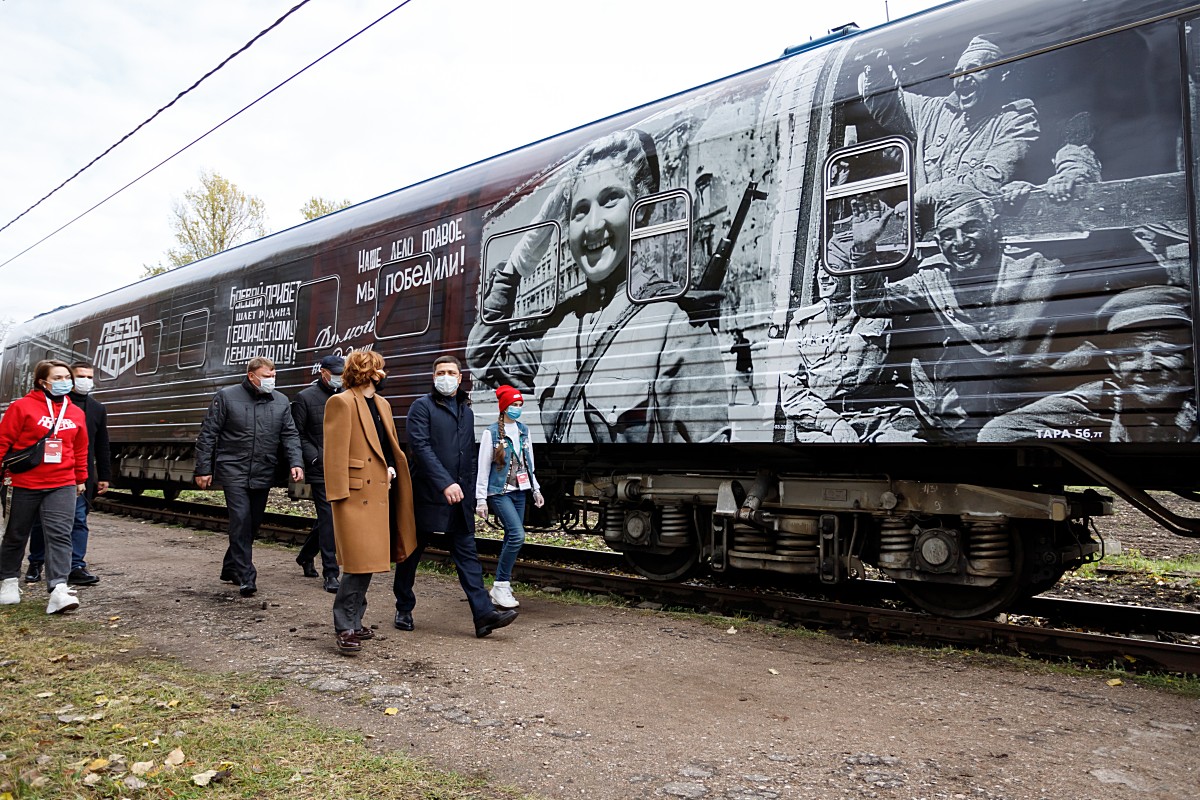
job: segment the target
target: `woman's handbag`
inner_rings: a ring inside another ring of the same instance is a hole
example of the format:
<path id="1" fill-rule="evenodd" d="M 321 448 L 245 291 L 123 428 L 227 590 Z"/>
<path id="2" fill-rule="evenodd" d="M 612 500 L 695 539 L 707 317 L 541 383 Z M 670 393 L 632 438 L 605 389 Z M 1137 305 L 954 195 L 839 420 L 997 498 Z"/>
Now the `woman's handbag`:
<path id="1" fill-rule="evenodd" d="M 4 457 L 0 467 L 0 472 L 23 473 L 40 466 L 43 462 L 46 441 L 52 435 L 50 430 L 34 444 L 19 450 L 10 450 Z"/>

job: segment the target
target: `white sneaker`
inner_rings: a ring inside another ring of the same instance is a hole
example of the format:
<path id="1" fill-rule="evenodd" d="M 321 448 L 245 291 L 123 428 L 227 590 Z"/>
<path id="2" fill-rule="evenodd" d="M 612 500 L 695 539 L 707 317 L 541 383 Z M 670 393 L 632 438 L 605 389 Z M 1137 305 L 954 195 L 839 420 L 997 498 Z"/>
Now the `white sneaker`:
<path id="1" fill-rule="evenodd" d="M 79 601 L 67 583 L 61 583 L 56 586 L 51 593 L 46 611 L 47 614 L 53 614 L 75 610 L 79 605 Z"/>
<path id="2" fill-rule="evenodd" d="M 20 604 L 20 587 L 18 578 L 9 578 L 0 582 L 0 605 Z"/>
<path id="3" fill-rule="evenodd" d="M 489 593 L 493 603 L 497 606 L 508 609 L 519 607 L 519 603 L 514 597 L 511 591 L 511 585 L 509 581 L 495 581 Z"/>

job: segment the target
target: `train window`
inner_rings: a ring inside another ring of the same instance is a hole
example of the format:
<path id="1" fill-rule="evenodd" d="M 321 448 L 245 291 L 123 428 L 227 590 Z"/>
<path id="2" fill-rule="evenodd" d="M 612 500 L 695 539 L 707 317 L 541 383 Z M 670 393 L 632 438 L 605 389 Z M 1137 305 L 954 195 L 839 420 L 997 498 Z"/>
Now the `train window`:
<path id="1" fill-rule="evenodd" d="M 187 312 L 180 319 L 180 325 L 179 344 L 177 352 L 177 365 L 179 369 L 202 367 L 206 360 L 208 338 L 209 312 L 206 308 Z"/>
<path id="2" fill-rule="evenodd" d="M 433 256 L 428 252 L 416 256 L 386 263 L 380 266 L 377 276 L 375 290 L 376 303 L 375 326 L 375 339 L 389 339 L 420 335 L 427 331 L 430 324 L 433 293 Z"/>
<path id="3" fill-rule="evenodd" d="M 79 361 L 89 361 L 91 356 L 90 338 L 76 339 L 71 345 L 72 353 L 71 363 Z"/>
<path id="4" fill-rule="evenodd" d="M 5 349 L 0 367 L 0 399 L 14 400 L 17 396 L 15 380 L 17 357 L 17 346 L 10 346 Z"/>
<path id="5" fill-rule="evenodd" d="M 912 204 L 911 145 L 905 138 L 892 137 L 835 151 L 826 160 L 823 172 L 823 261 L 828 272 L 837 274 L 888 269 L 904 264 L 912 255 L 914 248 L 912 216 L 908 211 Z M 859 228 L 872 234 L 870 245 L 854 247 L 854 225 L 882 221 L 883 225 L 871 231 L 869 225 Z"/>
<path id="6" fill-rule="evenodd" d="M 691 217 L 691 196 L 685 190 L 674 190 L 639 199 L 631 209 L 630 244 L 630 256 L 628 262 L 627 292 L 632 302 L 641 303 L 678 298 L 686 292 L 690 283 Z"/>
<path id="7" fill-rule="evenodd" d="M 294 318 L 298 324 L 296 342 L 298 351 L 306 351 L 329 348 L 337 340 L 338 322 L 338 302 L 341 282 L 337 276 L 329 276 L 301 283 L 296 293 L 296 306 Z"/>
<path id="8" fill-rule="evenodd" d="M 136 375 L 150 375 L 158 371 L 163 324 L 160 320 L 143 323 L 139 326 L 143 344 L 143 351 L 140 358 L 135 362 L 134 370 Z"/>
<path id="9" fill-rule="evenodd" d="M 479 305 L 481 323 L 490 324 L 536 319 L 550 314 L 559 303 L 558 256 L 560 251 L 561 229 L 557 222 L 550 221 L 518 228 L 488 237 L 484 245 L 482 290 Z M 512 281 L 516 277 L 515 298 L 496 291 L 496 280 Z"/>

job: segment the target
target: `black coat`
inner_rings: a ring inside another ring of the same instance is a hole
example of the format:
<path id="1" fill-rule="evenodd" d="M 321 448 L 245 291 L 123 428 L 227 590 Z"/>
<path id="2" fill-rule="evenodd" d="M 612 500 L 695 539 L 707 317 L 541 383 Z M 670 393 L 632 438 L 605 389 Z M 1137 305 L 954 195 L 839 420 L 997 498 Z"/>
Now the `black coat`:
<path id="1" fill-rule="evenodd" d="M 87 493 L 89 498 L 95 498 L 99 482 L 111 482 L 111 455 L 109 437 L 107 426 L 107 411 L 104 405 L 90 396 L 71 392 L 69 395 L 71 402 L 84 411 L 89 439 Z"/>
<path id="2" fill-rule="evenodd" d="M 474 532 L 475 487 L 478 455 L 474 437 L 474 418 L 467 392 L 460 389 L 455 398 L 448 398 L 436 391 L 418 398 L 409 409 L 407 425 L 417 533 L 446 532 L 454 513 L 462 514 L 468 531 Z M 443 490 L 457 482 L 464 493 L 464 500 L 453 506 L 447 503 Z"/>
<path id="3" fill-rule="evenodd" d="M 323 424 L 326 401 L 338 391 L 318 377 L 314 383 L 299 392 L 291 403 L 291 411 L 300 439 L 303 457 L 306 483 L 324 483 L 324 433 Z"/>
<path id="4" fill-rule="evenodd" d="M 212 475 L 215 482 L 223 486 L 234 486 L 259 489 L 272 487 L 281 446 L 285 451 L 289 467 L 303 467 L 300 442 L 287 398 L 280 392 L 262 393 L 246 378 L 238 385 L 227 387 L 218 392 L 211 403 L 197 439 L 195 476 Z"/>

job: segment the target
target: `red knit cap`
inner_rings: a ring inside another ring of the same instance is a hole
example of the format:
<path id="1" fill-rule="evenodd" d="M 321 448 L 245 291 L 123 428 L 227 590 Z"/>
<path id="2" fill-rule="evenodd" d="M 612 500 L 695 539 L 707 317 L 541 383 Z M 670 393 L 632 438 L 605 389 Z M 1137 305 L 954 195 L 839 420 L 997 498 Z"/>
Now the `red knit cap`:
<path id="1" fill-rule="evenodd" d="M 515 402 L 523 402 L 523 398 L 520 392 L 515 387 L 508 385 L 502 385 L 496 389 L 496 394 L 499 404 L 500 411 L 503 412 Z"/>

